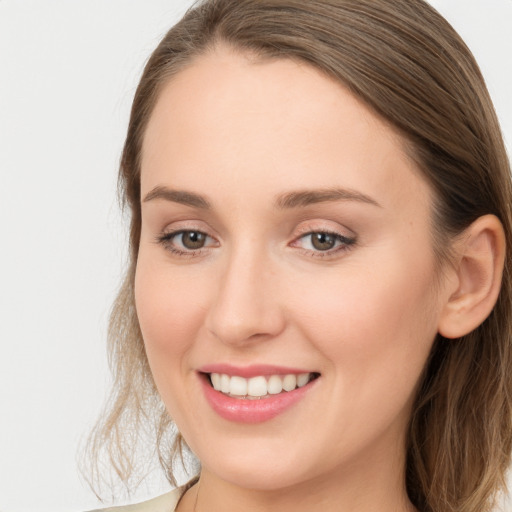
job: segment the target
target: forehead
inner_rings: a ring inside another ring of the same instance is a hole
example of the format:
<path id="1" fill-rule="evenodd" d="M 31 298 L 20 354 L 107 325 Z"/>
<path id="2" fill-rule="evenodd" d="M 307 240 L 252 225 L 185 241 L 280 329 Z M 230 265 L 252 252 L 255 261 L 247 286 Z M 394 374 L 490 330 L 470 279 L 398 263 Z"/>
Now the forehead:
<path id="1" fill-rule="evenodd" d="M 391 204 L 419 186 L 423 193 L 427 193 L 426 185 L 404 150 L 405 143 L 395 130 L 346 90 L 342 84 L 326 76 L 307 64 L 290 60 L 258 60 L 224 48 L 199 57 L 169 81 L 162 90 L 149 122 L 144 139 L 142 159 L 142 191 L 170 181 L 176 186 L 185 188 L 206 187 L 213 192 L 233 183 L 243 184 L 252 197 L 257 186 L 266 181 L 269 188 L 277 192 L 290 188 L 343 186 L 349 188 L 364 189 L 364 193 L 380 195 Z"/>

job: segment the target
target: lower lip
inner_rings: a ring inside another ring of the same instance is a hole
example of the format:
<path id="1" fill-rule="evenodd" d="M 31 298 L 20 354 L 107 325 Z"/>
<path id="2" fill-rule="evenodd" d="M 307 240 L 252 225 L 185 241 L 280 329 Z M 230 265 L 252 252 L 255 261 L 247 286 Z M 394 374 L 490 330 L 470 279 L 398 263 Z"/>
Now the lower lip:
<path id="1" fill-rule="evenodd" d="M 264 398 L 258 400 L 242 399 L 233 398 L 215 390 L 211 385 L 208 378 L 203 375 L 201 379 L 204 392 L 206 398 L 213 410 L 220 416 L 228 421 L 249 424 L 259 423 L 267 421 L 279 415 L 287 410 L 300 401 L 308 392 L 317 379 L 310 382 L 304 386 L 288 392 L 284 392 Z"/>

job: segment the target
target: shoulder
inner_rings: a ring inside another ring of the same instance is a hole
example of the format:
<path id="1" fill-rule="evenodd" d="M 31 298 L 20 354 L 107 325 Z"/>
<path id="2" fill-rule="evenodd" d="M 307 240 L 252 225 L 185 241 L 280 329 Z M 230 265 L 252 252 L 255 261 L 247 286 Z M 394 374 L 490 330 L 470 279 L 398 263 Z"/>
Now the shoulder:
<path id="1" fill-rule="evenodd" d="M 104 509 L 99 509 L 91 512 L 173 512 L 183 492 L 183 488 L 177 488 L 170 492 L 147 501 L 136 504 L 117 507 L 112 507 Z"/>

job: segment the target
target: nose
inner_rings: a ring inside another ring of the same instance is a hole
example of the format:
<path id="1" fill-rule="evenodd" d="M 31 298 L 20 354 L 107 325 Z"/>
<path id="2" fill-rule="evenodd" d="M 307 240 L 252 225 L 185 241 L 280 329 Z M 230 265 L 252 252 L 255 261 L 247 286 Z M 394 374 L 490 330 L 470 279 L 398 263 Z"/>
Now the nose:
<path id="1" fill-rule="evenodd" d="M 280 334 L 285 326 L 285 316 L 279 300 L 279 281 L 271 270 L 268 259 L 246 252 L 239 251 L 224 263 L 224 267 L 219 273 L 217 279 L 218 286 L 213 298 L 205 321 L 206 327 L 214 337 L 226 344 L 233 345 L 244 345 L 273 338 Z"/>

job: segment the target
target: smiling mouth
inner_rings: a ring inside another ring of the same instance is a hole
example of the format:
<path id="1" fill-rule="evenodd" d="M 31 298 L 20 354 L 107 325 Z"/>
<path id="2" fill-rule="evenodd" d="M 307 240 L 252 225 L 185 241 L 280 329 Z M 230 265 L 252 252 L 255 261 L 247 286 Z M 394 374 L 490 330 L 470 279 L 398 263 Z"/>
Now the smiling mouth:
<path id="1" fill-rule="evenodd" d="M 239 399 L 254 400 L 265 399 L 277 395 L 289 392 L 305 386 L 320 376 L 320 374 L 315 372 L 308 373 L 261 376 L 257 376 L 250 378 L 245 378 L 240 376 L 217 373 L 210 373 L 206 375 L 210 384 L 215 390 L 220 392 L 227 396 Z"/>

